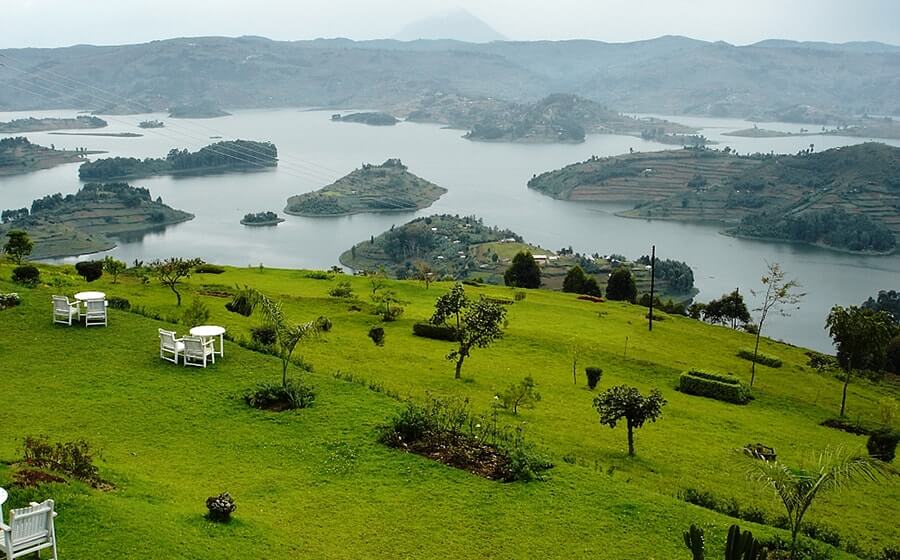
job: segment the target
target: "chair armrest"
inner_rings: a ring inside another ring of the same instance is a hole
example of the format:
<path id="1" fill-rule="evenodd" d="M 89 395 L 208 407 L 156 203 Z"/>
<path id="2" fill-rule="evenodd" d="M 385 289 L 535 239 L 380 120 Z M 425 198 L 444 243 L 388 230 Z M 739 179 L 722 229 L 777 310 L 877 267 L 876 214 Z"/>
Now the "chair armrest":
<path id="1" fill-rule="evenodd" d="M 5 524 L 1 521 L 0 522 L 0 531 L 7 533 L 11 533 L 11 527 Z"/>
<path id="2" fill-rule="evenodd" d="M 177 342 L 183 342 L 183 337 L 181 338 L 175 338 L 174 337 L 173 342 L 179 343 Z"/>
<path id="3" fill-rule="evenodd" d="M 31 506 L 38 506 L 41 505 L 37 502 L 32 501 L 28 504 Z"/>

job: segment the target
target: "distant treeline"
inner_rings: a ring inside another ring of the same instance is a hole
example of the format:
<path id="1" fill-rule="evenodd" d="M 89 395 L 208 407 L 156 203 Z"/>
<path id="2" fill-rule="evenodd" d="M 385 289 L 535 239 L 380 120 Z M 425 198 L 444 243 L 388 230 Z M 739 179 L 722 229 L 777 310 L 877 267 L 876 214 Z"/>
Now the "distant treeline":
<path id="1" fill-rule="evenodd" d="M 896 247 L 896 236 L 881 222 L 876 221 L 865 215 L 850 213 L 842 209 L 832 208 L 826 210 L 805 212 L 799 215 L 771 216 L 764 212 L 745 217 L 733 232 L 738 235 L 825 245 L 831 247 L 856 251 L 889 252 Z"/>

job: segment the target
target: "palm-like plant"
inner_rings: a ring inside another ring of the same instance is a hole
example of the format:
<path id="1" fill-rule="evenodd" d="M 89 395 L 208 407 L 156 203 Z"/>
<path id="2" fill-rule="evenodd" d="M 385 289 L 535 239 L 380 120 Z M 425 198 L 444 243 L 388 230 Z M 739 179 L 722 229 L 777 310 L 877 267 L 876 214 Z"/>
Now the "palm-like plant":
<path id="1" fill-rule="evenodd" d="M 858 482 L 879 480 L 889 472 L 887 465 L 867 457 L 849 454 L 839 450 L 824 450 L 815 459 L 814 463 L 807 468 L 794 468 L 776 461 L 755 461 L 751 474 L 752 478 L 773 489 L 786 509 L 791 531 L 791 558 L 794 558 L 798 534 L 804 517 L 818 494 L 844 489 Z"/>

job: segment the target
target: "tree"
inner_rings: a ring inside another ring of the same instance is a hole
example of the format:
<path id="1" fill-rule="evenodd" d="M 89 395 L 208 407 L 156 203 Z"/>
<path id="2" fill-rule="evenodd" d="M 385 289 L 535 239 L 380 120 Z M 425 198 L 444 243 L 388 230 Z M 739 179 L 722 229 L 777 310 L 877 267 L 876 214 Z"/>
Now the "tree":
<path id="1" fill-rule="evenodd" d="M 199 258 L 189 259 L 185 259 L 178 257 L 173 257 L 165 260 L 156 260 L 150 263 L 148 267 L 157 277 L 162 283 L 170 288 L 176 296 L 177 300 L 177 306 L 181 306 L 181 295 L 177 289 L 178 283 L 184 278 L 190 277 L 193 269 L 204 262 Z"/>
<path id="2" fill-rule="evenodd" d="M 530 252 L 519 252 L 514 256 L 511 266 L 504 272 L 504 281 L 507 286 L 526 288 L 539 288 L 541 284 L 541 271 L 533 256 Z"/>
<path id="3" fill-rule="evenodd" d="M 620 266 L 613 271 L 608 280 L 607 289 L 607 298 L 611 300 L 626 301 L 633 303 L 637 297 L 637 290 L 634 278 L 630 269 L 625 266 Z"/>
<path id="4" fill-rule="evenodd" d="M 325 325 L 330 323 L 326 318 L 320 317 L 315 320 L 300 324 L 291 324 L 284 314 L 282 305 L 279 301 L 272 300 L 257 290 L 245 287 L 235 295 L 231 304 L 227 306 L 229 310 L 248 316 L 255 310 L 260 310 L 263 316 L 264 323 L 274 331 L 275 338 L 273 346 L 276 353 L 282 363 L 282 388 L 288 388 L 287 371 L 290 364 L 294 350 L 302 340 L 317 336 L 325 330 Z"/>
<path id="5" fill-rule="evenodd" d="M 736 329 L 741 325 L 748 323 L 752 319 L 743 298 L 737 289 L 730 293 L 725 295 L 720 298 L 707 303 L 703 311 L 704 319 L 709 322 L 716 323 L 730 324 L 731 328 Z"/>
<path id="6" fill-rule="evenodd" d="M 817 495 L 844 488 L 861 481 L 875 481 L 885 476 L 887 471 L 884 464 L 865 457 L 848 455 L 840 451 L 832 451 L 826 450 L 818 455 L 814 465 L 807 469 L 790 467 L 776 461 L 755 460 L 751 472 L 751 478 L 773 489 L 785 507 L 791 531 L 791 559 L 796 555 L 797 536 L 804 516 L 811 506 Z"/>
<path id="7" fill-rule="evenodd" d="M 843 386 L 840 415 L 844 417 L 847 393 L 854 365 L 862 367 L 877 357 L 882 356 L 895 331 L 891 316 L 885 312 L 854 306 L 847 308 L 840 306 L 833 306 L 826 321 L 826 327 L 838 350 L 838 359 L 846 368 L 845 378 Z"/>
<path id="8" fill-rule="evenodd" d="M 379 290 L 383 289 L 387 284 L 386 274 L 383 267 L 381 267 L 376 271 L 370 271 L 365 274 L 369 279 L 370 286 L 372 290 L 372 297 L 374 298 Z"/>
<path id="9" fill-rule="evenodd" d="M 896 323 L 900 325 L 900 292 L 893 290 L 880 290 L 877 295 L 877 299 L 870 297 L 862 304 L 862 307 L 869 308 L 879 311 L 884 311 L 890 314 Z"/>
<path id="10" fill-rule="evenodd" d="M 647 422 L 654 422 L 661 414 L 661 410 L 666 401 L 658 389 L 654 389 L 645 397 L 641 395 L 638 389 L 627 385 L 615 386 L 596 396 L 593 405 L 600 415 L 600 424 L 615 428 L 617 423 L 624 418 L 627 426 L 628 448 L 629 457 L 634 455 L 634 447 L 633 430 L 641 427 Z"/>
<path id="11" fill-rule="evenodd" d="M 473 302 L 467 297 L 461 284 L 457 283 L 448 293 L 438 298 L 431 322 L 436 325 L 445 324 L 448 319 L 455 317 L 458 348 L 447 354 L 447 360 L 456 361 L 455 378 L 459 380 L 464 361 L 474 348 L 485 348 L 502 337 L 506 316 L 506 308 L 482 298 Z"/>
<path id="12" fill-rule="evenodd" d="M 424 283 L 427 291 L 434 279 L 434 272 L 430 265 L 423 261 L 417 261 L 415 264 L 416 278 Z"/>
<path id="13" fill-rule="evenodd" d="M 103 271 L 113 277 L 112 283 L 116 284 L 118 275 L 125 271 L 126 267 L 125 263 L 110 256 L 106 256 L 103 261 Z"/>
<path id="14" fill-rule="evenodd" d="M 563 292 L 590 295 L 596 297 L 601 297 L 602 293 L 597 283 L 595 278 L 586 275 L 580 265 L 574 265 L 568 272 L 563 282 Z"/>
<path id="15" fill-rule="evenodd" d="M 752 388 L 755 378 L 755 372 L 760 341 L 765 321 L 769 313 L 773 311 L 785 317 L 790 316 L 784 307 L 797 305 L 806 294 L 796 291 L 801 285 L 795 280 L 786 281 L 784 272 L 778 263 L 767 263 L 768 271 L 760 278 L 765 290 L 759 292 L 750 290 L 754 296 L 762 295 L 763 300 L 760 306 L 753 310 L 761 313 L 757 326 L 754 350 L 754 357 L 751 363 L 751 376 L 750 387 Z"/>
<path id="16" fill-rule="evenodd" d="M 541 396 L 535 389 L 535 382 L 531 376 L 527 376 L 522 381 L 512 384 L 505 390 L 497 395 L 498 405 L 506 409 L 511 409 L 516 416 L 519 407 L 533 407 L 535 403 L 541 401 Z"/>
<path id="17" fill-rule="evenodd" d="M 25 257 L 31 254 L 33 247 L 33 243 L 26 232 L 22 230 L 9 230 L 6 235 L 8 239 L 2 250 L 10 260 L 19 266 Z"/>

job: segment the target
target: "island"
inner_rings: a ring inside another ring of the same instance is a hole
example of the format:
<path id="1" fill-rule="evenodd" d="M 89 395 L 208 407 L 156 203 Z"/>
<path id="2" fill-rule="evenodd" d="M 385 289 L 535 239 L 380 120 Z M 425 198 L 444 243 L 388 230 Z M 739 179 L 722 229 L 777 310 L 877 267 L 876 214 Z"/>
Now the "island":
<path id="1" fill-rule="evenodd" d="M 105 137 L 128 138 L 142 137 L 142 134 L 131 132 L 88 132 L 49 132 L 48 135 L 71 136 L 88 136 Z"/>
<path id="2" fill-rule="evenodd" d="M 251 213 L 246 214 L 240 221 L 241 224 L 248 226 L 273 226 L 285 221 L 284 219 L 280 217 L 274 212 L 270 211 L 265 212 Z"/>
<path id="3" fill-rule="evenodd" d="M 804 136 L 810 133 L 806 132 L 795 133 L 765 129 L 755 126 L 751 128 L 737 130 L 723 133 L 723 136 L 743 137 L 754 138 L 774 138 L 796 136 Z"/>
<path id="4" fill-rule="evenodd" d="M 722 150 L 700 148 L 629 154 L 606 158 L 594 158 L 533 177 L 527 186 L 551 197 L 582 202 L 637 202 L 636 208 L 618 214 L 626 217 L 721 223 L 729 235 L 810 244 L 835 250 L 871 254 L 888 254 L 894 251 L 900 231 L 900 148 L 878 143 L 866 143 L 818 152 L 812 146 L 792 155 L 759 154 L 737 155 L 729 147 Z"/>
<path id="5" fill-rule="evenodd" d="M 608 275 L 618 266 L 628 266 L 633 272 L 639 291 L 650 292 L 649 257 L 644 256 L 630 261 L 619 255 L 582 255 L 566 247 L 555 252 L 527 242 L 519 235 L 507 229 L 486 226 L 481 219 L 472 216 L 435 215 L 418 218 L 354 245 L 340 256 L 341 264 L 357 271 L 383 270 L 395 278 L 415 278 L 426 266 L 435 279 L 475 280 L 502 285 L 504 273 L 518 252 L 530 251 L 541 268 L 543 286 L 552 289 L 562 289 L 564 277 L 574 265 L 580 266 L 588 276 L 594 277 L 604 292 Z M 692 270 L 683 262 L 657 258 L 656 289 L 661 299 L 671 299 L 677 302 L 688 302 L 697 294 Z"/>
<path id="6" fill-rule="evenodd" d="M 86 181 L 99 181 L 129 179 L 163 175 L 201 175 L 234 172 L 256 171 L 277 166 L 277 148 L 273 143 L 242 140 L 216 142 L 195 152 L 175 149 L 170 150 L 165 158 L 137 158 L 123 157 L 105 158 L 83 163 L 79 168 L 79 177 Z"/>
<path id="7" fill-rule="evenodd" d="M 71 150 L 57 150 L 52 144 L 50 148 L 31 143 L 26 137 L 9 137 L 0 139 L 0 176 L 18 175 L 67 163 L 83 161 L 86 155 L 104 153 L 100 151 L 89 151 L 81 149 Z"/>
<path id="8" fill-rule="evenodd" d="M 145 129 L 162 128 L 165 126 L 164 122 L 155 119 L 153 120 L 146 120 L 142 121 L 137 125 L 141 128 Z"/>
<path id="9" fill-rule="evenodd" d="M 3 210 L 4 221 L 0 228 L 0 235 L 11 229 L 26 230 L 35 244 L 31 258 L 51 258 L 86 254 L 110 249 L 117 245 L 113 238 L 155 230 L 192 219 L 192 214 L 174 209 L 164 204 L 160 198 L 153 199 L 148 189 L 132 186 L 126 183 L 90 183 L 85 185 L 76 193 L 63 196 L 59 193 L 43 197 L 32 202 L 31 208 Z"/>
<path id="10" fill-rule="evenodd" d="M 392 126 L 401 121 L 389 113 L 379 112 L 361 112 L 344 115 L 338 113 L 331 115 L 331 120 L 337 122 L 342 122 L 359 123 L 374 126 Z"/>
<path id="11" fill-rule="evenodd" d="M 223 110 L 213 103 L 207 102 L 202 103 L 185 105 L 178 105 L 169 109 L 169 118 L 194 119 L 208 119 L 221 117 L 230 115 L 231 114 Z"/>
<path id="12" fill-rule="evenodd" d="M 389 159 L 380 165 L 366 164 L 334 182 L 316 191 L 293 196 L 288 199 L 285 212 L 292 215 L 312 217 L 317 216 L 340 216 L 368 212 L 396 212 L 413 211 L 428 207 L 441 197 L 447 190 L 409 172 L 400 159 Z"/>
<path id="13" fill-rule="evenodd" d="M 108 123 L 104 120 L 94 116 L 79 115 L 73 118 L 30 118 L 16 119 L 9 122 L 0 122 L 0 134 L 10 134 L 71 129 L 91 129 L 107 127 Z"/>

